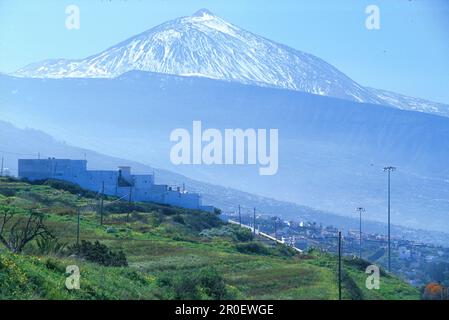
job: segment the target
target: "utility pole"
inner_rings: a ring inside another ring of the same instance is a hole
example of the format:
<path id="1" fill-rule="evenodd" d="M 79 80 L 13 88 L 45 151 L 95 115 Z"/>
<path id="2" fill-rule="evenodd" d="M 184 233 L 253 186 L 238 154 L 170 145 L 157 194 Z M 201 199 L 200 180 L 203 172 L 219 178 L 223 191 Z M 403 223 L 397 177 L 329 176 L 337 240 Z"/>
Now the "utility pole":
<path id="1" fill-rule="evenodd" d="M 77 239 L 76 244 L 77 242 L 77 246 L 79 249 L 80 235 L 80 217 L 81 213 L 80 208 L 77 208 Z"/>
<path id="2" fill-rule="evenodd" d="M 362 259 L 362 213 L 365 212 L 365 208 L 361 207 L 359 207 L 356 209 L 359 213 L 359 242 L 360 240 L 359 247 L 359 258 Z"/>
<path id="3" fill-rule="evenodd" d="M 241 211 L 241 206 L 239 204 L 238 208 L 239 220 L 240 227 L 242 227 Z"/>
<path id="4" fill-rule="evenodd" d="M 102 189 L 100 201 L 100 225 L 103 225 L 103 217 L 104 201 L 104 188 L 105 190 L 104 180 L 102 183 Z"/>
<path id="5" fill-rule="evenodd" d="M 275 238 L 277 241 L 277 217 L 274 217 L 274 230 Z"/>
<path id="6" fill-rule="evenodd" d="M 395 171 L 397 169 L 393 166 L 389 166 L 384 168 L 384 172 L 388 172 L 388 271 L 391 272 L 391 172 Z"/>
<path id="7" fill-rule="evenodd" d="M 127 215 L 126 222 L 129 223 L 129 217 L 130 213 L 129 211 L 131 210 L 132 196 L 132 186 L 130 186 L 129 194 L 129 198 L 128 203 L 129 203 L 129 207 Z"/>
<path id="8" fill-rule="evenodd" d="M 3 156 L 1 159 L 1 167 L 0 176 L 3 176 L 4 160 Z"/>
<path id="9" fill-rule="evenodd" d="M 253 234 L 255 237 L 256 231 L 256 208 L 254 208 L 253 215 Z"/>
<path id="10" fill-rule="evenodd" d="M 342 300 L 342 261 L 341 242 L 341 231 L 339 231 L 338 236 L 338 284 L 339 300 Z"/>

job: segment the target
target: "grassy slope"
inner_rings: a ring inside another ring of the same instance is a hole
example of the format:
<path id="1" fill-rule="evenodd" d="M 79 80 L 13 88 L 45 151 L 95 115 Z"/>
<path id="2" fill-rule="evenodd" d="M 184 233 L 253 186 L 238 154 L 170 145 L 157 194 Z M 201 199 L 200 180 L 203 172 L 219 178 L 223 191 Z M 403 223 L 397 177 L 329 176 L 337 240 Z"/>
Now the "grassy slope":
<path id="1" fill-rule="evenodd" d="M 269 255 L 243 254 L 236 249 L 237 241 L 225 236 L 213 237 L 200 237 L 199 232 L 205 228 L 218 227 L 219 221 L 209 214 L 154 205 L 144 205 L 141 213 L 132 214 L 129 225 L 124 221 L 126 214 L 110 213 L 104 226 L 98 226 L 98 218 L 88 205 L 95 203 L 95 199 L 81 198 L 67 192 L 46 186 L 32 186 L 25 183 L 0 180 L 0 205 L 8 203 L 18 209 L 38 205 L 48 213 L 47 223 L 62 242 L 73 243 L 76 235 L 76 206 L 86 207 L 81 224 L 81 238 L 100 241 L 116 249 L 123 249 L 128 258 L 130 267 L 105 267 L 68 257 L 40 256 L 32 245 L 21 255 L 12 255 L 0 246 L 0 298 L 39 299 L 157 299 L 170 298 L 160 283 L 161 278 L 182 276 L 187 272 L 213 266 L 225 279 L 227 288 L 233 298 L 248 299 L 336 299 L 338 295 L 336 276 L 337 264 L 334 256 L 316 252 L 303 256 L 287 257 L 272 248 Z M 343 288 L 343 298 L 348 299 L 419 299 L 418 291 L 395 277 L 386 275 L 381 277 L 381 290 L 366 290 L 364 267 L 348 259 L 344 264 L 346 275 Z M 64 288 L 66 265 L 78 264 L 81 271 L 81 290 L 69 291 Z"/>

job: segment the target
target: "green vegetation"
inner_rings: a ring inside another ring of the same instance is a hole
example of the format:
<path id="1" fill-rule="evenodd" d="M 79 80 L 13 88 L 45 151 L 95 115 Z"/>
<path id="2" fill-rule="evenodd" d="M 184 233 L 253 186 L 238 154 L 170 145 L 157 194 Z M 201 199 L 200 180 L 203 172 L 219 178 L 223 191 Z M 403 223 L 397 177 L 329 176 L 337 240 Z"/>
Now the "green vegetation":
<path id="1" fill-rule="evenodd" d="M 125 267 L 128 266 L 126 256 L 122 250 L 115 252 L 107 247 L 107 246 L 96 241 L 93 243 L 82 239 L 81 244 L 75 244 L 69 248 L 68 252 L 78 257 L 79 258 L 105 266 L 114 266 L 118 267 L 123 266 Z"/>
<path id="2" fill-rule="evenodd" d="M 67 186 L 59 182 L 31 184 L 26 182 L 0 178 L 0 218 L 6 210 L 13 210 L 16 220 L 26 216 L 29 211 L 43 213 L 45 226 L 54 238 L 37 238 L 27 244 L 20 254 L 14 254 L 0 243 L 0 299 L 338 299 L 337 273 L 337 262 L 334 256 L 316 251 L 301 255 L 284 246 L 263 244 L 248 231 L 221 221 L 217 213 L 210 213 L 145 203 L 128 204 L 109 197 L 105 201 L 103 226 L 99 224 L 98 201 L 95 195 L 77 190 L 75 186 Z M 344 299 L 419 299 L 419 291 L 395 277 L 382 272 L 380 290 L 368 290 L 365 286 L 365 261 L 345 259 L 344 264 L 343 295 Z M 80 290 L 69 290 L 65 288 L 66 268 L 71 265 L 77 265 L 80 270 Z M 77 210 L 81 211 L 80 230 L 80 246 L 76 246 Z"/>

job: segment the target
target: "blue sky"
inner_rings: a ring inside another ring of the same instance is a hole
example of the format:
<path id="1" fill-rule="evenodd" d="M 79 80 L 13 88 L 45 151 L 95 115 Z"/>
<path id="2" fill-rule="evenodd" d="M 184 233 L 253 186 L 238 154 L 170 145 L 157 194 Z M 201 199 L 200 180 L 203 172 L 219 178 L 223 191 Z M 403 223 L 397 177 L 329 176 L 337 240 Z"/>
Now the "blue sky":
<path id="1" fill-rule="evenodd" d="M 0 0 L 0 72 L 11 72 L 29 63 L 49 58 L 81 58 L 96 53 L 127 38 L 173 18 L 192 14 L 200 8 L 206 8 L 232 23 L 265 37 L 315 55 L 332 64 L 361 84 L 442 102 L 449 103 L 449 4 L 448 0 L 387 0 L 383 1 L 347 0 L 306 1 L 294 0 L 271 1 L 263 0 L 116 0 L 39 0 Z M 65 7 L 70 4 L 78 5 L 81 12 L 81 27 L 78 31 L 65 29 Z M 380 30 L 369 30 L 365 28 L 365 8 L 371 4 L 379 5 L 381 24 Z"/>

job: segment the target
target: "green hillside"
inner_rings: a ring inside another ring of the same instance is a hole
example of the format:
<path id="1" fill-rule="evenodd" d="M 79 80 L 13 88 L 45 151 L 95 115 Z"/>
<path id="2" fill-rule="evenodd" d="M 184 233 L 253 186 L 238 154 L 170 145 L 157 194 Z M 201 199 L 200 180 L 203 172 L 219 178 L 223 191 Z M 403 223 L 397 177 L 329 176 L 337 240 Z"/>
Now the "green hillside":
<path id="1" fill-rule="evenodd" d="M 10 179 L 0 178 L 0 229 L 5 214 L 12 214 L 12 218 L 5 227 L 3 233 L 6 239 L 9 235 L 8 227 L 35 211 L 45 216 L 44 224 L 55 238 L 47 240 L 32 240 L 19 254 L 14 254 L 0 243 L 0 299 L 334 299 L 338 299 L 337 272 L 337 262 L 334 256 L 314 251 L 301 255 L 284 246 L 267 245 L 252 237 L 250 232 L 222 222 L 216 214 L 142 203 L 131 204 L 120 202 L 113 198 L 106 198 L 104 208 L 104 224 L 100 226 L 99 201 L 94 193 L 81 190 L 72 185 L 50 181 L 40 184 L 31 184 Z M 382 272 L 380 290 L 365 289 L 365 275 L 366 262 L 345 258 L 344 265 L 343 299 L 419 299 L 419 291 L 397 278 Z M 70 265 L 77 265 L 80 270 L 80 290 L 65 289 L 66 268 Z M 119 266 L 106 265 L 116 258 L 99 260 L 99 252 L 106 252 L 103 257 L 119 257 L 122 251 L 126 257 L 126 265 Z M 80 237 L 86 248 L 92 243 L 90 250 L 75 246 L 77 231 L 77 209 L 81 210 Z M 92 254 L 81 255 L 84 249 Z M 98 240 L 101 245 L 92 245 Z"/>

